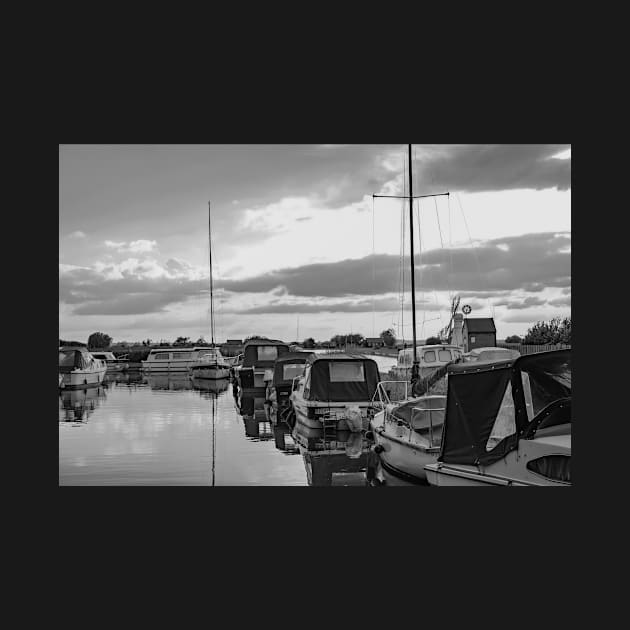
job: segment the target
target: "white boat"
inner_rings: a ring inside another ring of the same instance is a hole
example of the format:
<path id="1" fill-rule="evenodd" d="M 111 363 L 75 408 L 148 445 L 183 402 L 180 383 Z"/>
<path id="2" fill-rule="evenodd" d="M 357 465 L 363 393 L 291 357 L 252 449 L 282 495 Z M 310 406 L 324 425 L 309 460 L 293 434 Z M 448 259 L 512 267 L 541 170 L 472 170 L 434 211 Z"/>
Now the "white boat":
<path id="1" fill-rule="evenodd" d="M 426 482 L 425 466 L 436 461 L 440 448 L 446 401 L 446 395 L 428 395 L 411 397 L 408 390 L 409 384 L 405 381 L 382 381 L 378 385 L 375 401 L 376 411 L 370 421 L 372 436 L 376 444 L 375 452 L 379 454 L 383 467 L 393 473 L 416 482 Z M 391 400 L 392 390 L 403 393 L 401 400 Z"/>
<path id="2" fill-rule="evenodd" d="M 117 359 L 112 352 L 91 352 L 92 356 L 105 362 L 108 372 L 120 372 L 126 370 L 128 366 L 128 361 Z"/>
<path id="3" fill-rule="evenodd" d="M 333 354 L 312 354 L 308 358 L 302 375 L 294 379 L 293 390 L 289 398 L 294 412 L 296 421 L 312 428 L 322 428 L 340 430 L 362 431 L 368 428 L 368 417 L 373 409 L 373 399 L 379 379 L 378 367 L 375 361 L 364 355 L 352 355 L 341 353 Z"/>
<path id="4" fill-rule="evenodd" d="M 189 368 L 196 363 L 201 354 L 208 351 L 208 347 L 195 347 L 191 348 L 155 348 L 151 350 L 146 360 L 142 361 L 142 370 L 152 372 L 183 372 L 187 373 Z"/>
<path id="5" fill-rule="evenodd" d="M 213 291 L 212 252 L 211 227 L 211 209 L 210 202 L 208 202 L 208 224 L 209 246 L 209 280 L 210 302 L 210 319 L 211 341 L 212 347 L 207 349 L 204 353 L 200 354 L 196 362 L 188 368 L 192 377 L 198 379 L 227 379 L 229 376 L 229 371 L 230 365 L 224 358 L 215 344 L 214 310 Z"/>
<path id="6" fill-rule="evenodd" d="M 84 388 L 99 385 L 103 380 L 107 369 L 104 361 L 94 358 L 88 350 L 83 347 L 69 346 L 59 348 L 59 387 L 66 388 Z"/>
<path id="7" fill-rule="evenodd" d="M 218 348 L 208 348 L 206 352 L 202 353 L 194 364 L 189 367 L 189 372 L 192 378 L 199 379 L 228 379 L 229 375 L 229 367 Z"/>
<path id="8" fill-rule="evenodd" d="M 463 352 L 462 348 L 456 345 L 440 344 L 434 345 L 416 345 L 416 355 L 418 363 L 418 373 L 420 377 L 426 377 L 431 375 L 438 369 L 452 362 L 457 360 L 462 356 Z M 400 350 L 398 354 L 397 364 L 390 369 L 389 376 L 393 381 L 411 381 L 414 357 L 414 349 L 412 347 Z"/>
<path id="9" fill-rule="evenodd" d="M 449 367 L 449 382 L 442 443 L 437 462 L 426 466 L 425 471 L 429 483 L 436 486 L 458 486 L 462 485 L 485 486 L 499 485 L 516 486 L 571 486 L 571 362 L 569 349 L 526 355 L 511 361 L 463 363 Z"/>

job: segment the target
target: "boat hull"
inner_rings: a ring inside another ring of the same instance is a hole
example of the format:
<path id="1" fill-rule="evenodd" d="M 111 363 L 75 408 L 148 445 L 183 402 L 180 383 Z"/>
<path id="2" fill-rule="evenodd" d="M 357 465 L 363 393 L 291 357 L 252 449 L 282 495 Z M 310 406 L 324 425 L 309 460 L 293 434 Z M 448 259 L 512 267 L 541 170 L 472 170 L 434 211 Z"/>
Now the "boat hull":
<path id="1" fill-rule="evenodd" d="M 309 410 L 315 407 L 297 405 L 294 400 L 293 404 L 296 416 L 296 420 L 305 426 L 314 429 L 323 429 L 323 422 L 315 417 L 309 417 Z M 346 409 L 346 405 L 338 407 L 330 406 L 331 412 L 337 413 L 337 421 L 333 423 L 326 422 L 328 427 L 332 426 L 339 431 L 355 431 L 360 427 L 354 426 L 350 426 L 346 418 L 342 417 Z M 360 430 L 367 430 L 369 426 L 369 421 L 366 414 L 367 406 L 360 406 L 362 414 Z M 350 404 L 347 406 L 355 406 Z"/>
<path id="2" fill-rule="evenodd" d="M 60 382 L 59 387 L 66 389 L 79 389 L 97 386 L 103 381 L 106 371 L 106 367 L 103 367 L 96 370 L 77 370 L 68 373 L 60 374 Z"/>
<path id="3" fill-rule="evenodd" d="M 436 462 L 439 454 L 439 449 L 426 447 L 406 441 L 402 435 L 399 437 L 387 432 L 381 428 L 373 430 L 375 442 L 383 448 L 380 454 L 382 464 L 389 470 L 406 478 L 410 478 L 415 481 L 426 483 L 428 482 L 425 466 Z"/>

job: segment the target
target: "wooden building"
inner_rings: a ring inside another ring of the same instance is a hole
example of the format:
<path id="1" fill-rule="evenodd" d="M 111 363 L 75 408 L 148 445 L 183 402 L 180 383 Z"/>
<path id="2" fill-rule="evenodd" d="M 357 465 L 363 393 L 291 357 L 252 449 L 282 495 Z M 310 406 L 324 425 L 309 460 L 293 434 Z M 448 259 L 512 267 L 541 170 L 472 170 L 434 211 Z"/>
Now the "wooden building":
<path id="1" fill-rule="evenodd" d="M 465 318 L 463 325 L 463 336 L 464 352 L 468 352 L 474 348 L 485 347 L 496 347 L 496 329 L 493 318 Z"/>

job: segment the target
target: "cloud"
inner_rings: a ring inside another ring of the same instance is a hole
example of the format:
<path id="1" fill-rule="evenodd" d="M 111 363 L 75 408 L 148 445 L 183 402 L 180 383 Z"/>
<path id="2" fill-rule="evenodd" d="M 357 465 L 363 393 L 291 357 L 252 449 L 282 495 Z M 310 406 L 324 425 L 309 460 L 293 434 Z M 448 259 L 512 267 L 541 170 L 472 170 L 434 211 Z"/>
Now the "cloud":
<path id="1" fill-rule="evenodd" d="M 362 299 L 354 301 L 332 302 L 322 301 L 294 302 L 278 302 L 240 310 L 239 313 L 250 314 L 293 313 L 321 313 L 330 312 L 339 313 L 343 312 L 352 313 L 382 312 L 398 312 L 400 308 L 400 300 L 396 297 L 374 299 Z M 439 311 L 445 306 L 418 299 L 417 304 L 418 308 L 429 311 Z"/>
<path id="2" fill-rule="evenodd" d="M 147 253 L 153 251 L 157 246 L 157 242 L 154 240 L 147 240 L 142 239 L 126 243 L 128 242 L 118 242 L 107 240 L 104 242 L 106 247 L 114 249 L 120 253 Z"/>
<path id="3" fill-rule="evenodd" d="M 73 232 L 68 235 L 68 238 L 79 239 L 86 238 L 86 234 L 83 232 L 79 230 Z"/>
<path id="4" fill-rule="evenodd" d="M 566 150 L 570 145 L 553 144 L 503 145 L 490 145 L 434 145 L 427 147 L 419 147 L 420 155 L 418 167 L 420 171 L 419 187 L 429 192 L 444 191 L 458 191 L 475 192 L 514 189 L 535 189 L 556 188 L 561 191 L 571 188 L 571 159 L 552 159 L 554 155 Z"/>
<path id="5" fill-rule="evenodd" d="M 570 295 L 567 297 L 559 298 L 552 300 L 548 300 L 548 304 L 552 306 L 571 306 L 571 299 Z"/>
<path id="6" fill-rule="evenodd" d="M 77 315 L 126 315 L 145 314 L 164 311 L 166 306 L 184 301 L 196 296 L 207 294 L 208 290 L 207 277 L 203 277 L 202 272 L 174 259 L 170 259 L 164 267 L 152 259 L 140 260 L 131 258 L 119 263 L 98 263 L 91 268 L 60 265 L 59 272 L 59 302 L 74 306 L 73 313 Z"/>
<path id="7" fill-rule="evenodd" d="M 534 296 L 530 296 L 522 299 L 502 300 L 494 302 L 494 306 L 506 306 L 510 310 L 517 310 L 529 308 L 533 306 L 541 306 L 547 303 L 547 301 L 543 299 Z"/>
<path id="8" fill-rule="evenodd" d="M 537 233 L 486 241 L 473 248 L 437 249 L 422 254 L 422 264 L 416 267 L 416 291 L 460 291 L 488 293 L 520 289 L 531 292 L 541 291 L 545 287 L 565 287 L 571 284 L 571 255 L 560 251 L 571 241 L 571 234 Z M 380 295 L 399 290 L 400 256 L 381 254 L 361 258 L 328 263 L 316 263 L 293 268 L 286 268 L 243 279 L 218 281 L 216 285 L 234 292 L 265 293 L 283 285 L 292 296 L 348 297 L 355 295 Z M 509 244 L 509 252 L 499 248 L 498 244 Z"/>

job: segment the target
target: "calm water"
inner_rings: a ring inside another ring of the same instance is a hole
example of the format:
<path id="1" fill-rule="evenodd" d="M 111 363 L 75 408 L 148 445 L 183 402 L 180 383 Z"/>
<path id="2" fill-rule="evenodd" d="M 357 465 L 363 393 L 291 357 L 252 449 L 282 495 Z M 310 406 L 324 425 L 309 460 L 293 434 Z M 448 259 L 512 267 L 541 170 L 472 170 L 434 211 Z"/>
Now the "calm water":
<path id="1" fill-rule="evenodd" d="M 192 381 L 185 375 L 147 375 L 132 372 L 108 375 L 102 386 L 85 390 L 61 391 L 59 397 L 59 485 L 290 485 L 364 485 L 367 448 L 361 436 L 342 432 L 325 442 L 318 431 L 291 430 L 286 424 L 279 422 L 264 404 L 264 398 L 239 398 L 234 396 L 231 383 L 227 381 Z M 388 357 L 374 357 L 383 372 L 396 362 Z M 399 483 L 387 477 L 390 485 Z"/>

